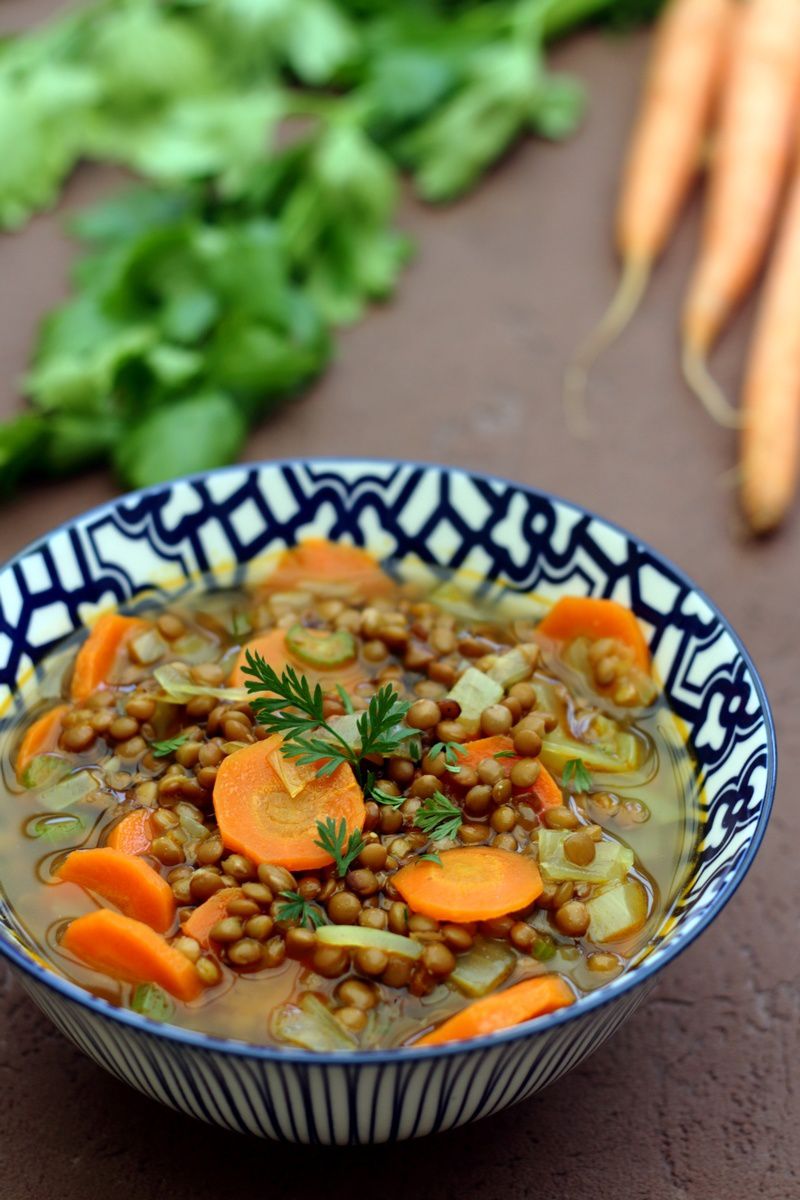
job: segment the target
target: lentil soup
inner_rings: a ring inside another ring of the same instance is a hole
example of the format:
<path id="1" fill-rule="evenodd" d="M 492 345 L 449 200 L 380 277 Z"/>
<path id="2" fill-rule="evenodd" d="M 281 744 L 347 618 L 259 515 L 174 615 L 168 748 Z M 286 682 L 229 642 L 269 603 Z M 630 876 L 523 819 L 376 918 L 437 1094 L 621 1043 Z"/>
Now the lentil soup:
<path id="1" fill-rule="evenodd" d="M 432 588 L 396 583 L 362 551 L 312 540 L 286 552 L 266 582 L 248 591 L 197 590 L 168 607 L 102 616 L 89 633 L 54 652 L 45 668 L 40 698 L 3 746 L 0 870 L 4 895 L 29 943 L 51 968 L 96 994 L 160 1020 L 225 1037 L 322 1051 L 435 1043 L 490 1032 L 559 1008 L 616 977 L 647 949 L 686 881 L 697 837 L 699 802 L 691 754 L 654 678 L 645 639 L 633 615 L 615 602 L 569 597 L 521 616 L 503 603 L 477 605 L 449 581 Z"/>

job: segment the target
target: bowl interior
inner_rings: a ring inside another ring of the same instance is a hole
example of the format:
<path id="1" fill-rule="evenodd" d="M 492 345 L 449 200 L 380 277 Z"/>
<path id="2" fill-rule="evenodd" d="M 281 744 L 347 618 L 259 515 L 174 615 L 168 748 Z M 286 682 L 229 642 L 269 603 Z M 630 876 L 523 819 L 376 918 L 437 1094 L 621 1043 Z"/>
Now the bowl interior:
<path id="1" fill-rule="evenodd" d="M 643 961 L 601 991 L 607 995 L 630 987 L 632 974 L 655 971 L 714 916 L 743 876 L 763 835 L 774 789 L 775 755 L 772 720 L 761 682 L 743 646 L 720 612 L 680 571 L 624 531 L 564 501 L 503 480 L 430 465 L 354 460 L 315 460 L 236 467 L 127 496 L 87 513 L 28 548 L 0 571 L 0 731 L 16 720 L 36 690 L 38 666 L 52 644 L 70 634 L 99 608 L 126 603 L 143 594 L 176 595 L 206 576 L 222 587 L 256 580 L 279 550 L 309 535 L 350 541 L 400 565 L 395 570 L 420 576 L 458 571 L 464 586 L 490 593 L 534 593 L 546 601 L 566 593 L 608 596 L 630 606 L 646 626 L 656 666 L 674 711 L 685 724 L 704 790 L 704 818 L 696 865 L 675 910 Z M 41 971 L 24 947 L 24 933 L 0 899 L 0 943 L 31 970 Z"/>

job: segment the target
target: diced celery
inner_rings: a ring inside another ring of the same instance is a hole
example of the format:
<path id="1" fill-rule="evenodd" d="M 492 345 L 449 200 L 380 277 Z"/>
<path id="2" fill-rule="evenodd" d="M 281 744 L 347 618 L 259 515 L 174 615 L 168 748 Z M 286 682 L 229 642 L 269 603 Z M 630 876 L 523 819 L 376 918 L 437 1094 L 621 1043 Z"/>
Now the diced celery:
<path id="1" fill-rule="evenodd" d="M 499 656 L 495 662 L 486 672 L 489 677 L 498 683 L 506 690 L 514 684 L 529 679 L 533 671 L 533 663 L 524 646 L 519 646 Z"/>
<path id="2" fill-rule="evenodd" d="M 511 973 L 515 963 L 515 956 L 507 943 L 482 938 L 478 938 L 468 952 L 458 956 L 456 966 L 448 979 L 469 997 L 480 997 L 500 986 Z"/>
<path id="3" fill-rule="evenodd" d="M 130 643 L 130 653 L 134 660 L 143 665 L 149 665 L 159 660 L 167 652 L 167 644 L 156 629 L 149 629 L 138 636 Z"/>
<path id="4" fill-rule="evenodd" d="M 341 1050 L 352 1050 L 357 1043 L 353 1035 L 337 1020 L 320 1000 L 309 992 L 301 998 L 299 1006 L 292 1004 L 283 1004 L 274 1010 L 270 1021 L 271 1031 L 276 1039 L 296 1045 L 302 1048 L 318 1052 L 325 1052 Z"/>
<path id="5" fill-rule="evenodd" d="M 424 949 L 423 945 L 413 939 L 387 931 L 359 925 L 326 925 L 317 930 L 317 940 L 327 945 L 350 947 L 360 949 L 377 949 L 389 954 L 394 954 L 413 960 L 420 957 Z"/>
<path id="6" fill-rule="evenodd" d="M 195 696 L 210 696 L 221 700 L 234 702 L 248 699 L 248 693 L 245 688 L 231 687 L 217 687 L 195 684 L 178 664 L 166 664 L 155 669 L 153 675 L 165 694 L 159 699 L 176 704 L 185 704 L 187 700 Z"/>
<path id="7" fill-rule="evenodd" d="M 538 831 L 539 854 L 539 868 L 550 880 L 601 883 L 624 878 L 634 864 L 634 853 L 630 848 L 617 841 L 603 840 L 595 844 L 595 857 L 588 865 L 581 866 L 574 863 L 564 854 L 564 842 L 570 835 L 568 831 L 542 829 Z"/>
<path id="8" fill-rule="evenodd" d="M 49 753 L 34 756 L 30 761 L 22 774 L 21 781 L 26 788 L 41 788 L 51 786 L 70 773 L 71 767 L 68 760 L 56 754 Z"/>
<path id="9" fill-rule="evenodd" d="M 592 941 L 600 943 L 615 941 L 630 935 L 642 928 L 648 916 L 648 899 L 644 887 L 635 878 L 613 884 L 588 900 L 586 905 L 590 915 L 588 935 Z"/>
<path id="10" fill-rule="evenodd" d="M 483 672 L 473 667 L 469 667 L 455 684 L 448 694 L 448 698 L 454 700 L 460 705 L 461 711 L 460 720 L 478 721 L 484 709 L 499 702 L 503 698 L 504 692 L 503 686 Z"/>
<path id="11" fill-rule="evenodd" d="M 43 791 L 41 797 L 43 805 L 50 811 L 60 811 L 80 800 L 90 792 L 94 791 L 98 786 L 97 779 L 87 770 L 82 770 L 68 776 L 49 788 Z"/>
<path id="12" fill-rule="evenodd" d="M 580 741 L 571 737 L 559 728 L 545 736 L 540 757 L 547 769 L 561 774 L 567 761 L 581 759 L 589 771 L 619 773 L 634 770 L 639 764 L 639 745 L 635 737 L 625 731 L 619 730 L 613 738 L 604 742 Z"/>

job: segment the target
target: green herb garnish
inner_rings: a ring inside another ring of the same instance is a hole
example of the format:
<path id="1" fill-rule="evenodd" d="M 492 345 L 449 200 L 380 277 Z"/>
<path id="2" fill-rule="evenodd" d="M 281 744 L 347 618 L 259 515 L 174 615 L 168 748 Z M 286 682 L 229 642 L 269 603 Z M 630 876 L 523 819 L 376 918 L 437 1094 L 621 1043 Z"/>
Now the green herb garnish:
<path id="1" fill-rule="evenodd" d="M 497 759 L 516 757 L 515 752 L 510 750 L 502 750 L 495 753 L 493 757 Z"/>
<path id="2" fill-rule="evenodd" d="M 247 651 L 244 675 L 253 677 L 245 681 L 257 719 L 270 733 L 279 733 L 285 738 L 281 750 L 284 756 L 297 759 L 300 765 L 319 763 L 317 776 L 329 776 L 343 763 L 349 764 L 361 780 L 361 761 L 372 755 L 390 756 L 409 738 L 410 730 L 402 724 L 410 706 L 407 702 L 399 700 L 393 688 L 387 684 L 370 699 L 368 707 L 358 718 L 356 724 L 361 744 L 357 750 L 324 717 L 322 688 L 318 685 L 312 690 L 306 678 L 288 666 L 280 676 L 259 654 Z M 319 731 L 324 731 L 329 739 L 319 737 Z"/>
<path id="3" fill-rule="evenodd" d="M 463 815 L 461 809 L 437 790 L 433 795 L 423 802 L 417 810 L 414 816 L 414 824 L 429 836 L 434 841 L 455 837 L 462 823 Z"/>
<path id="4" fill-rule="evenodd" d="M 380 805 L 395 809 L 399 808 L 405 803 L 406 797 L 402 795 L 394 796 L 389 794 L 374 786 L 373 785 L 369 791 L 370 796 Z"/>
<path id="5" fill-rule="evenodd" d="M 440 866 L 443 864 L 440 856 L 432 851 L 421 855 L 418 857 L 418 861 L 430 861 Z"/>
<path id="6" fill-rule="evenodd" d="M 319 906 L 307 900 L 296 891 L 284 890 L 278 894 L 287 901 L 276 909 L 276 915 L 278 920 L 297 922 L 300 926 L 304 926 L 316 929 L 327 922 L 325 916 Z"/>
<path id="7" fill-rule="evenodd" d="M 346 820 L 342 817 L 337 825 L 335 818 L 329 817 L 322 821 L 318 821 L 316 826 L 320 837 L 314 842 L 334 859 L 337 876 L 341 877 L 345 876 L 355 858 L 361 853 L 365 846 L 360 830 L 352 830 L 348 836 Z"/>
<path id="8" fill-rule="evenodd" d="M 592 778 L 582 758 L 576 758 L 565 761 L 562 773 L 562 781 L 565 786 L 570 786 L 575 793 L 589 792 L 592 785 Z"/>
<path id="9" fill-rule="evenodd" d="M 342 685 L 337 683 L 336 685 L 336 689 L 344 708 L 346 714 L 352 714 L 354 711 L 354 706 L 350 696 L 349 695 Z"/>
<path id="10" fill-rule="evenodd" d="M 172 738 L 161 741 L 151 742 L 150 747 L 153 756 L 159 758 L 166 757 L 188 741 L 188 733 L 182 733 Z"/>
<path id="11" fill-rule="evenodd" d="M 428 752 L 428 755 L 435 758 L 440 754 L 444 755 L 446 769 L 450 772 L 455 773 L 460 769 L 457 760 L 459 756 L 466 756 L 468 752 L 462 744 L 450 740 L 449 742 L 437 742 L 433 744 Z"/>

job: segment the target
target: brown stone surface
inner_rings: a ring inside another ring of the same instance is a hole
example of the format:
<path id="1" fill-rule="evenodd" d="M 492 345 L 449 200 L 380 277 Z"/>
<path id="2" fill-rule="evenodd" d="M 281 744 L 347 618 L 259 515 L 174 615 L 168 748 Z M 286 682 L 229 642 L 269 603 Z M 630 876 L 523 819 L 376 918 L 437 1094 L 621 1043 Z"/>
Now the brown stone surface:
<path id="1" fill-rule="evenodd" d="M 697 236 L 697 205 L 687 217 L 632 329 L 597 369 L 593 387 L 594 437 L 585 445 L 569 439 L 558 403 L 564 358 L 604 305 L 615 278 L 609 231 L 618 164 L 641 72 L 645 40 L 584 36 L 559 52 L 559 61 L 586 79 L 593 101 L 583 133 L 564 148 L 528 143 L 469 199 L 447 211 L 430 212 L 409 204 L 402 218 L 420 245 L 397 300 L 342 337 L 338 362 L 319 386 L 251 437 L 247 458 L 339 452 L 407 456 L 491 470 L 566 495 L 633 529 L 679 563 L 716 599 L 743 635 L 761 669 L 777 715 L 783 775 L 770 832 L 750 877 L 715 926 L 669 970 L 649 1002 L 599 1054 L 541 1096 L 480 1125 L 406 1148 L 335 1152 L 274 1147 L 212 1130 L 164 1110 L 103 1073 L 64 1041 L 0 968 L 0 1065 L 4 1114 L 0 1146 L 0 1198 L 207 1200 L 217 1196 L 354 1197 L 380 1187 L 386 1196 L 469 1197 L 550 1200 L 725 1200 L 729 1197 L 786 1200 L 800 1195 L 798 941 L 800 812 L 792 784 L 800 768 L 796 655 L 799 522 L 768 544 L 753 547 L 738 539 L 725 473 L 734 461 L 731 437 L 708 423 L 680 386 L 675 357 L 676 314 Z M 49 216 L 0 246 L 0 409 L 10 412 L 37 316 L 63 293 L 69 249 Z M 98 474 L 21 495 L 0 514 L 2 557 L 65 518 L 115 493 L 109 477 Z M 736 322 L 714 364 L 730 387 L 738 377 L 751 316 L 748 311 Z M 5 0 L 0 18 L 7 29 L 31 18 L 53 3 Z M 78 204 L 105 184 L 99 173 L 84 171 L 69 189 L 68 204 Z"/>

